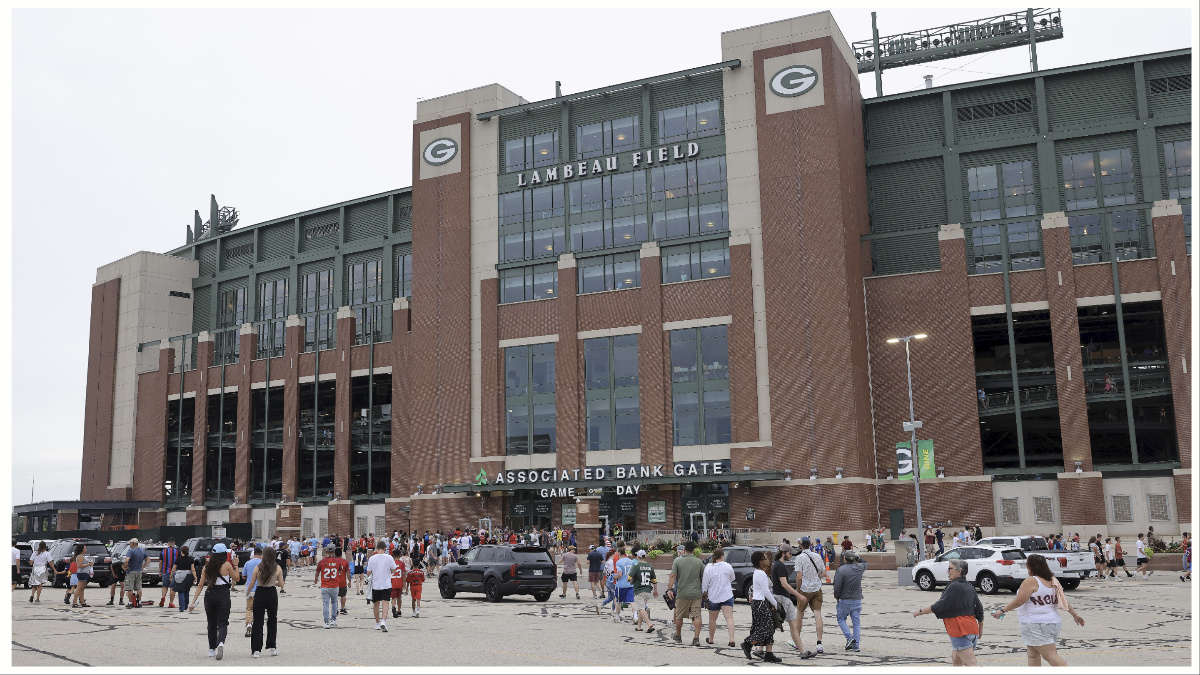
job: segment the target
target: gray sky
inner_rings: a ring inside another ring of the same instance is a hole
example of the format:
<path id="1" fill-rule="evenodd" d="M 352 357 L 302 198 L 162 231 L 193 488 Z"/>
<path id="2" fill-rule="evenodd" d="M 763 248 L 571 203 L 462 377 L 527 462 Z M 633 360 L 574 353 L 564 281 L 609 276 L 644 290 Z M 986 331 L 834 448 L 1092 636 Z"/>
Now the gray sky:
<path id="1" fill-rule="evenodd" d="M 539 10 L 448 11 L 186 10 L 15 11 L 12 16 L 13 366 L 13 503 L 28 502 L 31 476 L 37 475 L 36 499 L 78 499 L 91 286 L 96 268 L 139 250 L 163 252 L 183 244 L 195 208 L 207 218 L 208 194 L 239 209 L 243 225 L 411 184 L 411 127 L 417 100 L 497 82 L 531 101 L 553 97 L 555 79 L 570 93 L 721 61 L 720 32 L 818 11 L 792 3 L 785 9 L 723 10 L 689 4 L 686 9 L 577 11 Z M 1191 46 L 1194 17 L 1189 10 L 1063 9 L 1064 39 L 1039 45 L 1039 67 L 1046 69 Z M 1028 71 L 1028 49 L 1018 48 L 884 72 L 884 94 L 919 88 L 926 73 L 942 85 Z M 884 9 L 878 14 L 881 35 L 1000 14 L 1004 9 Z M 870 38 L 870 9 L 832 10 L 848 41 Z M 862 76 L 864 96 L 874 96 L 873 75 Z"/>

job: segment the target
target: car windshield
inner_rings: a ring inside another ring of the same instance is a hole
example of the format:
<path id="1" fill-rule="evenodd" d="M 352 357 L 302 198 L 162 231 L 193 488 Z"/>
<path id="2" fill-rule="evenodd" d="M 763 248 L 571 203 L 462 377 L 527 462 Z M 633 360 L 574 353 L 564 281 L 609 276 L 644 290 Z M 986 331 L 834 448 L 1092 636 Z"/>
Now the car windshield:
<path id="1" fill-rule="evenodd" d="M 1021 548 L 1025 550 L 1047 550 L 1046 540 L 1042 537 L 1026 537 L 1021 540 Z"/>
<path id="2" fill-rule="evenodd" d="M 543 551 L 531 551 L 513 550 L 512 553 L 518 563 L 552 562 L 547 552 Z"/>
<path id="3" fill-rule="evenodd" d="M 1025 556 L 1022 551 L 1014 550 L 1004 551 L 1002 554 L 1003 559 L 1008 560 L 1024 560 Z"/>
<path id="4" fill-rule="evenodd" d="M 86 547 L 86 554 L 90 556 L 108 556 L 111 554 L 103 544 L 88 544 Z"/>

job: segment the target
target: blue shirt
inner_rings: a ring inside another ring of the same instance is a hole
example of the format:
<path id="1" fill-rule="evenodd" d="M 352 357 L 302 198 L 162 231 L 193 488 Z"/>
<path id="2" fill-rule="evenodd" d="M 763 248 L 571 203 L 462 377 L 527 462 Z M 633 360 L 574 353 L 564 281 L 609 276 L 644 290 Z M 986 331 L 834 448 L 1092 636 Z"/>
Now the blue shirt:
<path id="1" fill-rule="evenodd" d="M 330 545 L 332 541 L 330 537 L 326 536 L 323 540 L 322 544 L 326 547 Z"/>
<path id="2" fill-rule="evenodd" d="M 252 557 L 245 564 L 243 573 L 248 583 L 254 569 L 261 563 L 261 558 Z M 253 593 L 257 585 L 257 581 L 249 586 L 248 593 Z"/>
<path id="3" fill-rule="evenodd" d="M 299 541 L 293 540 L 290 545 L 289 548 L 291 555 L 295 556 L 299 556 L 302 545 Z"/>
<path id="4" fill-rule="evenodd" d="M 126 552 L 126 556 L 129 560 L 127 567 L 127 572 L 139 572 L 143 570 L 144 563 L 147 556 L 145 550 L 140 547 L 131 547 Z"/>
<path id="5" fill-rule="evenodd" d="M 605 546 L 601 546 L 596 549 L 596 552 L 600 555 L 602 563 L 604 561 L 608 551 L 611 549 Z"/>
<path id="6" fill-rule="evenodd" d="M 629 578 L 629 570 L 632 568 L 636 561 L 630 558 L 623 558 L 616 563 L 616 566 L 621 575 L 616 584 L 616 588 L 632 588 L 633 584 Z"/>

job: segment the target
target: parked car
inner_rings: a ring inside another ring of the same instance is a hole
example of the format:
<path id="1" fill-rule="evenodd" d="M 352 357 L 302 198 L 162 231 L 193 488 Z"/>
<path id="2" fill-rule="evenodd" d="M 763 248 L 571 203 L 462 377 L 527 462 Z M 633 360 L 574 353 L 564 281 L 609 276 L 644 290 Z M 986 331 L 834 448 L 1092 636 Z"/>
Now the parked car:
<path id="1" fill-rule="evenodd" d="M 85 545 L 85 555 L 92 557 L 94 561 L 92 581 L 96 583 L 101 587 L 106 587 L 112 580 L 111 564 L 112 560 L 111 552 L 102 542 L 92 539 L 73 538 L 57 540 L 51 547 L 49 551 L 54 561 L 54 566 L 56 571 L 55 582 L 55 587 L 64 587 L 68 585 L 70 576 L 68 572 L 76 545 L 81 544 Z"/>
<path id="2" fill-rule="evenodd" d="M 187 540 L 181 545 L 188 547 L 190 555 L 196 563 L 198 567 L 202 569 L 209 557 L 214 546 L 218 543 L 224 544 L 236 558 L 238 568 L 242 569 L 251 556 L 251 551 L 233 550 L 233 540 L 229 538 L 195 537 Z M 246 581 L 244 577 L 238 583 L 243 585 Z"/>
<path id="3" fill-rule="evenodd" d="M 143 569 L 143 583 L 150 586 L 154 586 L 162 583 L 161 556 L 163 551 L 167 548 L 166 544 L 150 544 L 144 546 L 147 556 Z"/>
<path id="4" fill-rule="evenodd" d="M 1062 550 L 1050 550 L 1044 537 L 1033 535 L 1015 535 L 1013 536 L 995 536 L 982 539 L 976 543 L 977 546 L 1008 547 L 1018 547 L 1027 554 L 1034 553 L 1042 555 L 1047 559 L 1052 571 L 1066 590 L 1077 588 L 1081 579 L 1087 578 L 1095 571 L 1094 558 L 1089 550 L 1074 551 Z"/>
<path id="5" fill-rule="evenodd" d="M 968 560 L 966 579 L 987 594 L 995 594 L 1002 588 L 1007 588 L 1015 591 L 1028 576 L 1024 552 L 1017 548 L 997 548 L 989 546 L 966 546 L 952 549 L 933 559 L 920 562 L 912 568 L 913 581 L 923 590 L 932 591 L 949 583 L 948 568 L 951 560 Z"/>
<path id="6" fill-rule="evenodd" d="M 537 602 L 545 602 L 557 586 L 557 566 L 546 548 L 537 546 L 482 545 L 472 548 L 459 558 L 458 564 L 444 565 L 438 579 L 438 587 L 442 598 L 451 599 L 459 592 L 483 593 L 488 601 L 497 602 L 507 595 L 532 595 Z"/>
<path id="7" fill-rule="evenodd" d="M 29 542 L 19 542 L 14 546 L 19 552 L 20 557 L 18 567 L 18 581 L 24 588 L 28 588 L 29 577 L 32 569 L 32 565 L 30 561 L 33 552 L 33 548 Z"/>
<path id="8" fill-rule="evenodd" d="M 733 590 L 735 598 L 746 598 L 748 603 L 751 598 L 752 579 L 754 570 L 751 564 L 751 557 L 755 551 L 767 551 L 773 558 L 776 549 L 769 547 L 736 545 L 724 547 L 725 557 L 725 562 L 729 563 L 734 570 L 735 578 L 733 582 Z M 794 560 L 787 563 L 789 571 L 788 580 L 795 588 L 796 575 Z M 711 557 L 704 560 L 705 564 L 710 563 Z"/>

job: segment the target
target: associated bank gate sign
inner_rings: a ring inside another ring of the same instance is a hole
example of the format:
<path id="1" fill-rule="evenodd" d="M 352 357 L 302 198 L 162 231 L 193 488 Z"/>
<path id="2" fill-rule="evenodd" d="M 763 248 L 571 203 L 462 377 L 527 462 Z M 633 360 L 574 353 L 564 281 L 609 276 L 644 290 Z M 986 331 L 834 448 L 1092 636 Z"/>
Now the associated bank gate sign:
<path id="1" fill-rule="evenodd" d="M 507 471 L 496 474 L 493 485 L 506 485 L 516 489 L 537 489 L 542 497 L 576 497 L 576 488 L 565 484 L 581 481 L 601 482 L 605 485 L 616 485 L 618 494 L 636 495 L 640 491 L 642 479 L 654 479 L 655 483 L 685 482 L 690 478 L 705 476 L 719 476 L 731 473 L 729 460 L 698 462 L 679 462 L 669 465 L 622 465 L 603 467 L 588 467 L 580 469 L 554 469 Z M 676 482 L 670 478 L 684 479 Z M 623 482 L 629 485 L 618 485 Z"/>

